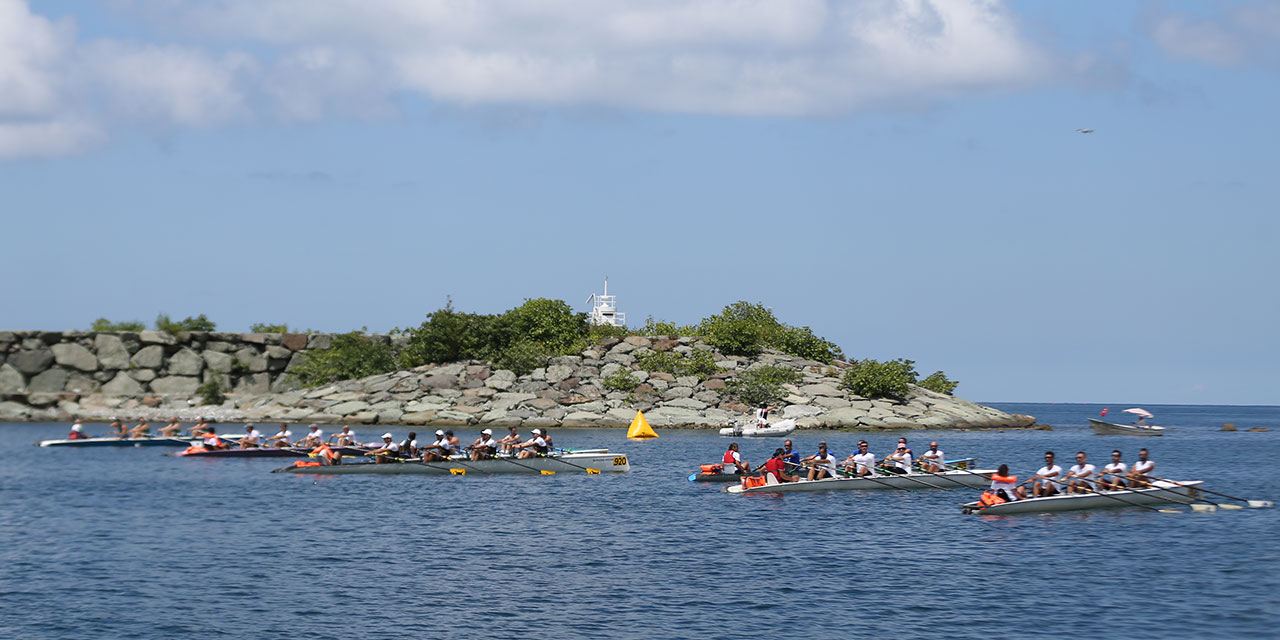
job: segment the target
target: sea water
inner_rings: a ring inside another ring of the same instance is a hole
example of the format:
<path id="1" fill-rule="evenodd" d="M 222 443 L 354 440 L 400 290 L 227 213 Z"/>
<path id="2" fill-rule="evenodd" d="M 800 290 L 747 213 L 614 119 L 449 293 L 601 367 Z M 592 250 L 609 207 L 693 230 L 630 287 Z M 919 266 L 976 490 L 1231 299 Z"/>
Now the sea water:
<path id="1" fill-rule="evenodd" d="M 606 447 L 628 455 L 633 471 L 619 474 L 312 477 L 269 473 L 289 459 L 183 459 L 162 448 L 37 448 L 34 441 L 65 436 L 68 424 L 0 425 L 0 638 L 377 638 L 400 637 L 679 638 L 778 637 L 1009 638 L 1113 635 L 1128 638 L 1275 638 L 1280 627 L 1280 512 L 1273 508 L 1167 514 L 1133 508 L 1001 517 L 962 515 L 958 504 L 975 498 L 975 490 L 849 491 L 731 495 L 720 484 L 687 482 L 700 463 L 718 461 L 730 440 L 708 431 L 660 429 L 658 440 L 628 442 L 621 430 L 553 430 L 559 447 Z M 792 436 L 805 456 L 824 440 L 842 458 L 864 437 L 881 456 L 903 435 L 918 454 L 935 439 L 949 458 L 976 456 L 983 468 L 1007 463 L 1019 477 L 1032 474 L 1048 449 L 1066 463 L 1081 449 L 1099 464 L 1116 448 L 1131 462 L 1147 446 L 1161 477 L 1204 480 L 1208 488 L 1251 499 L 1280 499 L 1280 407 L 1147 406 L 1170 431 L 1161 438 L 1095 435 L 1085 426 L 1103 405 L 994 403 L 1001 409 L 1035 415 L 1053 431 L 800 431 Z M 742 439 L 745 460 L 761 463 L 781 439 Z M 387 427 L 355 429 L 371 441 Z"/>

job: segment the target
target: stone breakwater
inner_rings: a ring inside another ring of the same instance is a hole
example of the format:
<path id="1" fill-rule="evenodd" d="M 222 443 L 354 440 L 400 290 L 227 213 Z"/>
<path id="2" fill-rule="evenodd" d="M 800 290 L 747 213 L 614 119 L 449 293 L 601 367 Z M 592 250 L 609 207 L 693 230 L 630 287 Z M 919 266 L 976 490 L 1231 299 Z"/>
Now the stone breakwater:
<path id="1" fill-rule="evenodd" d="M 624 340 L 610 339 L 577 355 L 549 359 L 546 365 L 523 376 L 476 361 L 433 365 L 300 390 L 286 373 L 308 350 L 327 347 L 333 335 L 195 333 L 176 337 L 152 332 L 123 334 L 0 332 L 0 420 L 61 420 L 76 416 L 92 419 L 178 416 L 188 421 L 200 415 L 228 421 L 427 425 L 518 425 L 526 427 L 625 427 L 640 409 L 653 426 L 718 427 L 750 416 L 751 409 L 722 393 L 729 380 L 750 369 L 771 364 L 799 371 L 802 381 L 784 386 L 785 396 L 774 416 L 793 418 L 805 428 L 1014 428 L 1034 426 L 1035 420 L 916 387 L 902 400 L 860 398 L 838 387 L 845 363 L 829 365 L 773 352 L 750 358 L 723 355 L 692 338 L 669 339 L 632 336 Z M 691 354 L 696 348 L 712 353 L 718 370 L 705 378 L 641 370 L 636 358 L 650 350 Z M 223 376 L 231 391 L 221 406 L 201 406 L 194 387 L 213 376 Z M 605 377 L 624 369 L 639 383 L 634 391 L 611 391 L 604 386 Z"/>

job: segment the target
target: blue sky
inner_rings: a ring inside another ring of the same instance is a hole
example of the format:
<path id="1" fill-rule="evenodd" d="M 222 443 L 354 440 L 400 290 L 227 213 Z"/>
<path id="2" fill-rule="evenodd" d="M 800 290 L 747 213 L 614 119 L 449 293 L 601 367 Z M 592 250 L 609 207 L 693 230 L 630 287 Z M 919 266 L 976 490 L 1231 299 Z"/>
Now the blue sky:
<path id="1" fill-rule="evenodd" d="M 7 278 L 0 328 L 83 329 L 95 318 L 138 319 L 206 313 L 227 331 L 263 321 L 333 331 L 414 326 L 451 296 L 458 309 L 496 314 L 534 296 L 581 304 L 606 276 L 633 325 L 650 316 L 690 324 L 739 299 L 765 303 L 786 323 L 811 326 L 856 358 L 913 358 L 923 374 L 940 368 L 961 382 L 958 395 L 983 401 L 1280 404 L 1280 360 L 1275 149 L 1280 148 L 1280 4 L 1258 2 L 749 2 L 733 0 L 484 2 L 0 1 L 0 169 Z"/>

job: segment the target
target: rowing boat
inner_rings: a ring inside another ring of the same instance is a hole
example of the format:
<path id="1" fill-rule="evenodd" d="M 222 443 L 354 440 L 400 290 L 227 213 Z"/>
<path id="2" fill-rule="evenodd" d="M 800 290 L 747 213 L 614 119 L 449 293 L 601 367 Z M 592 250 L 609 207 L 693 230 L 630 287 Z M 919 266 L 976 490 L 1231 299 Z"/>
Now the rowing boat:
<path id="1" fill-rule="evenodd" d="M 795 419 L 787 419 L 777 422 L 769 423 L 767 427 L 761 427 L 755 423 L 745 424 L 737 424 L 733 426 L 720 429 L 718 433 L 722 436 L 739 437 L 780 437 L 788 435 L 796 429 L 797 425 Z"/>
<path id="2" fill-rule="evenodd" d="M 308 457 L 314 449 L 310 448 L 287 447 L 283 448 L 267 447 L 240 449 L 209 449 L 198 446 L 193 446 L 184 451 L 173 454 L 182 457 L 213 458 L 268 458 L 291 457 Z M 332 447 L 333 451 L 345 456 L 362 456 L 371 449 L 359 447 Z"/>
<path id="3" fill-rule="evenodd" d="M 427 462 L 416 460 L 382 463 L 367 462 L 324 466 L 312 466 L 306 462 L 300 461 L 293 466 L 276 469 L 272 473 L 312 474 L 319 475 L 378 474 L 463 475 L 467 473 L 495 474 L 518 473 L 530 473 L 541 474 L 582 471 L 593 472 L 624 472 L 630 469 L 627 456 L 619 453 L 578 451 L 533 458 L 515 458 L 505 455 L 477 461 L 456 457 L 447 461 Z"/>
<path id="4" fill-rule="evenodd" d="M 176 437 L 143 437 L 129 438 L 107 437 L 95 437 L 93 438 L 69 439 L 56 439 L 40 441 L 37 445 L 43 447 L 63 446 L 80 447 L 99 447 L 103 446 L 120 447 L 164 446 L 185 447 L 191 445 L 196 439 Z"/>
<path id="5" fill-rule="evenodd" d="M 1163 435 L 1166 429 L 1162 426 L 1150 425 L 1125 425 L 1107 422 L 1101 420 L 1090 418 L 1090 425 L 1096 434 L 1101 435 L 1125 435 L 1148 436 L 1159 436 Z"/>
<path id="6" fill-rule="evenodd" d="M 937 473 L 888 474 L 856 477 L 846 476 L 775 484 L 772 474 L 767 475 L 768 484 L 748 488 L 741 485 L 728 486 L 725 490 L 732 493 L 787 492 L 855 489 L 860 490 L 893 489 L 942 488 L 964 487 L 977 488 L 988 486 L 993 469 L 970 471 L 948 471 Z"/>
<path id="7" fill-rule="evenodd" d="M 1090 493 L 1062 494 L 1007 502 L 982 508 L 978 501 L 961 505 L 965 514 L 998 515 L 1052 512 L 1088 509 L 1121 507 L 1138 505 L 1181 504 L 1200 499 L 1201 493 L 1196 487 L 1203 482 L 1199 480 L 1184 482 L 1155 481 L 1149 489 L 1125 489 Z"/>

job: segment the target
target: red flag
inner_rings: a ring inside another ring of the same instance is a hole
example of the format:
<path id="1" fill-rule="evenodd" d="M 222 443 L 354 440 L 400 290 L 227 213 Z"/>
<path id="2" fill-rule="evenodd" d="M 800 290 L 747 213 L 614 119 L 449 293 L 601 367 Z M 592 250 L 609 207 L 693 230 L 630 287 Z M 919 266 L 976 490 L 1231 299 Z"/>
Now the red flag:
<path id="1" fill-rule="evenodd" d="M 1105 417 L 1109 409 L 1109 407 L 1105 408 L 1101 411 L 1100 416 L 1101 416 Z"/>

